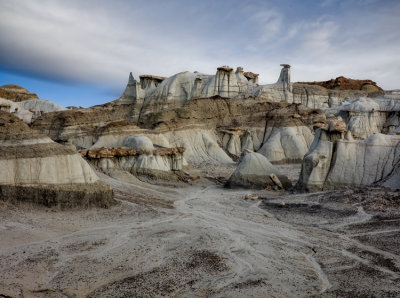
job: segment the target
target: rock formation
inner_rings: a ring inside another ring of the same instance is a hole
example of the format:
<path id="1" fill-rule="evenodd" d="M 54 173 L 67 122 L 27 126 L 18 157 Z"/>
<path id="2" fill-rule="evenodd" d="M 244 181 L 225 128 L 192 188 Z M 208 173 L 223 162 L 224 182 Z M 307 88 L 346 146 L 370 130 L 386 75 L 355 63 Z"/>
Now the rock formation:
<path id="1" fill-rule="evenodd" d="M 377 84 L 371 80 L 356 80 L 340 76 L 335 79 L 331 79 L 327 81 L 315 82 L 317 81 L 311 82 L 299 82 L 299 84 L 317 85 L 328 89 L 341 90 L 353 90 L 376 91 L 383 91 L 382 87 L 377 86 Z"/>
<path id="2" fill-rule="evenodd" d="M 185 151 L 185 147 L 167 148 L 153 145 L 152 141 L 147 136 L 139 135 L 129 135 L 122 140 L 120 139 L 113 143 L 114 147 L 108 148 L 103 147 L 99 148 L 95 146 L 88 150 L 80 150 L 80 153 L 85 157 L 93 164 L 105 172 L 116 169 L 126 171 L 136 175 L 139 174 L 159 174 L 159 172 L 163 172 L 178 171 L 182 170 L 183 164 L 183 154 Z M 118 146 L 122 143 L 122 147 Z"/>
<path id="3" fill-rule="evenodd" d="M 343 139 L 343 131 L 319 129 L 309 150 L 305 156 L 302 163 L 302 167 L 298 183 L 299 188 L 311 191 L 343 186 L 361 186 L 368 185 L 383 180 L 395 170 L 400 161 L 400 136 L 394 135 L 375 134 L 364 140 L 354 140 L 349 130 Z"/>
<path id="4" fill-rule="evenodd" d="M 49 101 L 39 99 L 37 95 L 29 92 L 29 91 L 19 86 L 15 85 L 6 85 L 1 87 L 0 88 L 0 110 L 13 114 L 27 123 L 30 123 L 36 119 L 41 116 L 42 113 L 65 110 L 65 108 L 59 105 Z"/>
<path id="5" fill-rule="evenodd" d="M 65 146 L 55 143 L 49 138 L 38 134 L 16 117 L 0 110 L 0 189 L 1 199 L 7 201 L 22 200 L 31 201 L 49 206 L 59 206 L 60 208 L 97 206 L 108 207 L 112 201 L 112 191 L 110 187 L 101 181 L 87 163 L 81 157 L 74 146 Z"/>
<path id="6" fill-rule="evenodd" d="M 0 98 L 2 98 L 16 102 L 20 102 L 25 100 L 34 99 L 39 99 L 37 95 L 33 93 L 31 93 L 26 89 L 20 86 L 16 85 L 2 85 L 4 86 L 0 86 Z"/>
<path id="7" fill-rule="evenodd" d="M 291 92 L 292 91 L 292 87 L 290 77 L 290 65 L 288 64 L 281 64 L 282 68 L 279 78 L 276 84 L 280 85 L 281 83 L 283 89 Z"/>
<path id="8" fill-rule="evenodd" d="M 131 148 L 137 151 L 153 152 L 154 148 L 152 141 L 147 137 L 146 136 L 136 135 L 132 135 L 134 136 L 129 136 L 124 139 L 123 146 L 126 147 Z"/>
<path id="9" fill-rule="evenodd" d="M 182 72 L 167 78 L 150 75 L 142 75 L 138 83 L 130 73 L 127 86 L 121 98 L 111 103 L 86 109 L 69 110 L 43 114 L 33 122 L 32 127 L 41 133 L 48 134 L 53 140 L 63 143 L 71 143 L 81 149 L 124 148 L 124 140 L 129 136 L 145 136 L 151 140 L 155 147 L 159 146 L 169 148 L 185 147 L 181 165 L 208 163 L 231 163 L 239 159 L 244 152 L 257 152 L 263 154 L 272 163 L 300 162 L 307 153 L 314 137 L 314 128 L 323 127 L 329 135 L 335 131 L 342 133 L 348 131 L 354 139 L 365 139 L 375 133 L 388 133 L 395 134 L 400 124 L 400 95 L 395 92 L 378 93 L 364 88 L 348 90 L 326 88 L 320 84 L 294 84 L 290 82 L 290 66 L 282 63 L 282 69 L 277 83 L 266 85 L 258 85 L 258 75 L 250 72 L 244 72 L 240 66 L 235 70 L 228 66 L 218 67 L 215 75 L 208 75 L 197 72 Z M 161 164 L 150 161 L 156 166 Z"/>
<path id="10" fill-rule="evenodd" d="M 227 182 L 228 187 L 260 188 L 273 188 L 278 189 L 282 185 L 286 189 L 291 187 L 291 183 L 287 177 L 281 174 L 279 170 L 270 163 L 266 157 L 258 153 L 250 153 L 245 155 Z M 277 182 L 276 176 L 280 182 L 281 183 Z"/>
<path id="11" fill-rule="evenodd" d="M 263 141 L 262 145 L 258 152 L 266 156 L 269 161 L 277 163 L 300 162 L 307 151 L 313 139 L 313 126 L 324 126 L 326 122 L 325 114 L 320 110 L 315 110 L 307 108 L 303 105 L 293 104 L 284 108 L 276 109 L 268 113 L 266 117 L 267 119 Z"/>

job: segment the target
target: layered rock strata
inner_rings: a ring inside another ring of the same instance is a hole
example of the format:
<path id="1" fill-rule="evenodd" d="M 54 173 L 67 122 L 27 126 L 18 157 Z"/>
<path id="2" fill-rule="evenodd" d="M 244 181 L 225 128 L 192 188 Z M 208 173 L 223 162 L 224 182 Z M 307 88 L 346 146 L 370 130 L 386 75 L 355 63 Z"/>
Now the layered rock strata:
<path id="1" fill-rule="evenodd" d="M 320 85 L 294 84 L 290 82 L 290 66 L 284 63 L 277 83 L 259 86 L 256 82 L 257 75 L 249 72 L 244 72 L 240 66 L 235 70 L 228 66 L 219 67 L 215 75 L 207 75 L 196 72 L 183 72 L 168 78 L 147 75 L 141 76 L 139 83 L 130 74 L 128 84 L 121 98 L 111 103 L 86 109 L 80 109 L 43 114 L 33 122 L 33 128 L 59 142 L 71 143 L 80 148 L 123 147 L 122 141 L 128 135 L 146 135 L 157 145 L 165 147 L 185 146 L 184 160 L 190 163 L 213 162 L 232 162 L 232 158 L 236 160 L 244 151 L 258 151 L 265 155 L 272 163 L 285 162 L 299 162 L 307 151 L 313 137 L 313 125 L 324 126 L 320 123 L 310 123 L 306 114 L 290 107 L 301 104 L 310 109 L 322 109 L 318 115 L 322 117 L 324 112 L 328 117 L 337 119 L 341 117 L 355 138 L 366 138 L 375 132 L 395 133 L 400 124 L 399 117 L 400 96 L 395 91 L 376 98 L 367 97 L 375 93 L 367 90 L 344 90 L 328 89 Z M 365 106 L 364 102 L 369 102 L 369 110 L 359 110 L 359 106 Z"/>
<path id="2" fill-rule="evenodd" d="M 86 158 L 92 163 L 104 171 L 106 171 L 117 168 L 134 174 L 142 170 L 171 171 L 178 171 L 182 170 L 183 162 L 183 154 L 186 149 L 182 147 L 172 148 L 156 148 L 153 150 L 137 150 L 125 147 L 123 148 L 103 148 L 87 150 L 80 150 L 81 155 Z"/>
<path id="3" fill-rule="evenodd" d="M 57 206 L 61 208 L 98 206 L 107 207 L 112 203 L 112 190 L 106 183 L 101 182 L 89 165 L 84 161 L 76 150 L 74 146 L 65 146 L 55 143 L 49 138 L 38 134 L 16 117 L 8 113 L 0 111 L 0 196 L 2 200 L 11 201 L 23 200 L 43 204 L 47 206 Z"/>

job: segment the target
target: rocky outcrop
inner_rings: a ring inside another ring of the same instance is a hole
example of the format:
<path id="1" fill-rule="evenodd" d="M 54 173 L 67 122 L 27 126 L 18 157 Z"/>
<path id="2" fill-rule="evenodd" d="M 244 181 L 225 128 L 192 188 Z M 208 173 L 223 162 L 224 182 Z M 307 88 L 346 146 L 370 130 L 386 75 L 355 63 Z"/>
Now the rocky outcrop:
<path id="1" fill-rule="evenodd" d="M 293 104 L 286 107 L 270 111 L 266 116 L 267 120 L 265 130 L 262 146 L 257 152 L 263 154 L 271 162 L 277 163 L 300 162 L 310 146 L 313 139 L 313 126 L 325 126 L 326 122 L 325 114 L 321 110 L 315 109 L 310 109 L 300 104 Z"/>
<path id="2" fill-rule="evenodd" d="M 57 142 L 70 143 L 74 144 L 77 148 L 90 148 L 102 134 L 106 134 L 110 131 L 118 131 L 129 126 L 129 130 L 134 130 L 138 128 L 132 121 L 132 105 L 117 105 L 107 104 L 109 105 L 97 106 L 86 109 L 79 109 L 60 111 L 42 114 L 39 118 L 34 121 L 31 127 L 35 130 L 42 134 L 48 135 L 52 139 Z"/>
<path id="3" fill-rule="evenodd" d="M 39 117 L 44 113 L 56 111 L 65 110 L 65 108 L 59 105 L 49 101 L 39 99 L 36 94 L 32 94 L 25 89 L 16 85 L 6 85 L 1 87 L 0 88 L 0 110 L 13 114 L 24 121 L 26 123 L 30 123 Z"/>
<path id="4" fill-rule="evenodd" d="M 146 149 L 138 150 L 130 148 L 125 147 L 121 148 L 102 148 L 86 150 L 79 150 L 80 154 L 103 171 L 107 171 L 116 168 L 133 173 L 135 173 L 141 170 L 172 171 L 178 171 L 182 170 L 183 164 L 183 154 L 185 151 L 185 147 L 169 148 L 158 148 L 150 150 Z"/>
<path id="5" fill-rule="evenodd" d="M 150 177 L 152 181 L 160 180 L 179 180 L 179 176 L 184 165 L 184 160 L 183 155 L 185 151 L 185 147 L 179 147 L 167 148 L 155 145 L 153 143 L 149 137 L 142 135 L 129 135 L 124 138 L 103 138 L 99 143 L 104 144 L 108 141 L 108 148 L 101 147 L 95 146 L 88 150 L 80 150 L 80 153 L 92 164 L 104 172 L 112 175 L 115 170 L 127 172 L 133 174 L 141 179 Z"/>
<path id="6" fill-rule="evenodd" d="M 312 191 L 332 188 L 340 186 L 359 186 L 368 185 L 382 180 L 391 175 L 400 161 L 400 137 L 396 135 L 375 134 L 364 140 L 354 140 L 349 131 L 343 138 L 343 132 L 335 130 L 329 131 L 330 130 L 319 129 L 316 134 L 313 142 L 308 152 L 303 159 L 301 172 L 297 186 L 301 189 Z"/>
<path id="7" fill-rule="evenodd" d="M 291 92 L 290 73 L 290 66 L 284 63 L 280 76 L 276 84 L 262 86 L 258 86 L 258 75 L 251 72 L 243 72 L 243 67 L 238 67 L 235 72 L 230 66 L 224 66 L 218 67 L 215 75 L 208 75 L 196 72 L 182 72 L 168 78 L 146 75 L 140 76 L 140 84 L 130 75 L 127 86 L 123 94 L 120 99 L 114 102 L 115 105 L 130 103 L 136 105 L 133 113 L 139 121 L 148 114 L 181 107 L 189 100 L 200 98 L 207 98 L 215 96 L 220 96 L 226 98 L 241 98 L 256 97 L 263 93 L 276 89 L 279 98 L 288 98 L 287 92 Z M 265 86 L 266 90 L 262 91 Z"/>
<path id="8" fill-rule="evenodd" d="M 386 94 L 379 99 L 366 98 L 378 103 L 379 110 L 358 112 L 352 108 L 347 109 L 346 105 L 356 105 L 357 101 L 369 95 L 368 91 L 358 90 L 340 90 L 328 89 L 318 85 L 294 84 L 290 83 L 290 66 L 284 63 L 277 83 L 259 86 L 256 82 L 257 75 L 249 72 L 244 72 L 240 66 L 235 70 L 228 66 L 219 67 L 215 75 L 208 75 L 195 72 L 182 72 L 168 78 L 146 75 L 141 77 L 138 83 L 130 73 L 127 86 L 121 98 L 111 103 L 86 109 L 78 109 L 44 114 L 34 121 L 32 127 L 40 132 L 48 135 L 58 142 L 71 143 L 80 148 L 123 147 L 123 140 L 129 135 L 144 135 L 150 138 L 155 145 L 166 147 L 177 147 L 185 145 L 187 149 L 184 154 L 184 160 L 191 162 L 230 162 L 240 156 L 243 151 L 260 151 L 272 162 L 287 162 L 300 161 L 309 147 L 313 137 L 313 123 L 305 119 L 310 117 L 299 111 L 284 112 L 284 109 L 301 104 L 307 109 L 321 109 L 319 116 L 323 116 L 323 111 L 337 120 L 340 116 L 356 138 L 367 138 L 371 133 L 396 131 L 399 114 L 390 108 L 383 114 L 382 106 L 396 106 L 400 101 L 397 93 Z M 275 109 L 284 116 L 276 118 L 271 111 Z M 193 129 L 197 130 L 192 137 L 189 132 Z M 124 123 L 114 127 L 114 123 Z"/>
<path id="9" fill-rule="evenodd" d="M 6 99 L 15 102 L 19 102 L 30 99 L 39 99 L 37 95 L 33 93 L 31 93 L 26 89 L 20 86 L 16 85 L 4 85 L 0 87 L 0 98 Z"/>
<path id="10" fill-rule="evenodd" d="M 131 148 L 137 151 L 144 151 L 153 152 L 154 148 L 152 141 L 147 137 L 145 136 L 137 135 L 133 135 L 125 138 L 123 145 L 125 147 Z"/>
<path id="11" fill-rule="evenodd" d="M 261 146 L 262 140 L 264 133 L 264 128 L 260 127 L 248 127 L 246 128 L 229 126 L 227 127 L 224 126 L 217 129 L 221 145 L 230 155 L 239 158 L 244 151 L 250 152 L 254 152 Z"/>
<path id="12" fill-rule="evenodd" d="M 313 82 L 299 82 L 299 84 L 317 85 L 323 87 L 327 89 L 342 90 L 354 90 L 375 91 L 383 91 L 382 87 L 377 86 L 376 82 L 369 80 L 358 80 L 347 78 L 340 76 L 335 79 L 331 79 L 327 81 Z"/>
<path id="13" fill-rule="evenodd" d="M 172 110 L 165 110 L 143 116 L 138 128 L 132 120 L 132 105 L 111 105 L 94 107 L 87 109 L 70 110 L 44 114 L 33 123 L 32 127 L 39 132 L 48 135 L 54 140 L 65 143 L 70 142 L 79 148 L 104 147 L 109 147 L 109 143 L 118 142 L 130 134 L 143 134 L 139 128 L 147 128 L 146 136 L 150 137 L 155 144 L 168 147 L 163 136 L 157 137 L 167 131 L 185 129 L 194 127 L 209 130 L 217 127 L 237 125 L 250 129 L 265 130 L 265 113 L 277 107 L 287 106 L 287 103 L 272 103 L 259 99 L 225 99 L 220 97 L 216 98 L 193 99 L 185 103 L 183 107 Z M 122 148 L 122 142 L 117 146 Z"/>
<path id="14" fill-rule="evenodd" d="M 279 170 L 270 163 L 266 157 L 258 153 L 250 153 L 245 155 L 227 182 L 227 187 L 259 188 L 277 189 L 283 186 L 283 188 L 287 189 L 291 187 L 291 182 L 287 177 L 281 174 Z"/>
<path id="15" fill-rule="evenodd" d="M 347 99 L 338 105 L 334 107 L 324 110 L 328 114 L 335 115 L 342 118 L 346 123 L 347 129 L 351 131 L 354 137 L 360 139 L 365 139 L 375 133 L 388 133 L 396 129 L 396 128 L 400 122 L 400 97 L 385 96 L 376 98 L 360 97 L 355 100 L 351 100 Z"/>
<path id="16" fill-rule="evenodd" d="M 151 87 L 147 87 L 148 83 L 144 86 L 141 79 L 141 88 L 143 96 L 143 105 L 141 108 L 139 119 L 149 113 L 157 112 L 168 109 L 174 109 L 183 106 L 189 100 L 199 98 L 206 98 L 214 96 L 218 96 L 230 98 L 241 97 L 248 97 L 250 90 L 256 85 L 244 76 L 242 68 L 239 67 L 236 72 L 228 66 L 222 66 L 217 68 L 216 75 L 207 75 L 199 73 L 183 72 L 162 80 L 159 84 L 151 84 Z"/>
<path id="17" fill-rule="evenodd" d="M 282 85 L 282 88 L 290 92 L 292 91 L 292 88 L 290 74 L 290 67 L 292 67 L 288 64 L 281 64 L 282 67 L 280 75 L 276 84 L 278 85 Z"/>
<path id="18" fill-rule="evenodd" d="M 82 158 L 73 146 L 65 146 L 55 143 L 49 138 L 38 134 L 16 117 L 8 113 L 0 111 L 0 186 L 1 199 L 10 201 L 19 200 L 25 200 L 37 202 L 50 206 L 59 206 L 60 208 L 97 206 L 108 207 L 112 201 L 112 191 L 110 187 L 99 180 L 97 176 L 91 168 Z"/>
<path id="19" fill-rule="evenodd" d="M 375 133 L 380 133 L 386 120 L 386 114 L 384 111 L 380 111 L 380 108 L 378 103 L 372 99 L 364 97 L 362 97 L 348 104 L 344 103 L 338 108 L 342 112 L 340 113 L 346 121 L 348 130 L 352 132 L 354 137 L 363 139 L 367 138 Z"/>

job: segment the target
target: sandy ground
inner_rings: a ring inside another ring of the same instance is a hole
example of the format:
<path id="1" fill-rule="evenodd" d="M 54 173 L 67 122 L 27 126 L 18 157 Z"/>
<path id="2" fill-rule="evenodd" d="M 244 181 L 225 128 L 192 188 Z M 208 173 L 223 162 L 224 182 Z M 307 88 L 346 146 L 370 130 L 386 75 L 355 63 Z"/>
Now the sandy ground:
<path id="1" fill-rule="evenodd" d="M 221 185 L 234 169 L 233 165 L 220 166 L 200 165 L 190 173 L 201 177 L 185 187 L 158 186 L 142 182 L 129 174 L 117 171 L 108 176 L 100 174 L 101 178 L 114 188 L 117 204 L 108 209 L 72 210 L 64 211 L 26 204 L 12 205 L 1 203 L 0 208 L 0 297 L 145 297 L 169 296 L 186 297 L 243 297 L 366 296 L 399 297 L 400 290 L 400 193 L 371 188 L 360 190 L 351 189 L 309 194 L 299 194 L 280 191 L 250 191 L 261 198 L 257 200 L 244 200 L 249 190 L 227 190 Z M 299 165 L 285 166 L 280 167 L 294 181 L 299 173 Z"/>

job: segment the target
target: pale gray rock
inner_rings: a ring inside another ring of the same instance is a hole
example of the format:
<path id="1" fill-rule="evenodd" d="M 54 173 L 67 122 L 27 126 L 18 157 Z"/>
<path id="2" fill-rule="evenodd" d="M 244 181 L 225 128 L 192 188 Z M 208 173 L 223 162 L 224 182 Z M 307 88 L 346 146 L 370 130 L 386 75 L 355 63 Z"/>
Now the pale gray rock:
<path id="1" fill-rule="evenodd" d="M 388 176 L 394 170 L 394 166 L 400 162 L 400 136 L 391 136 L 377 133 L 371 136 L 367 139 L 362 141 L 337 141 L 335 153 L 336 159 L 332 162 L 330 170 L 324 186 L 327 187 L 333 187 L 339 185 L 344 185 L 359 186 L 368 185 L 381 180 Z"/>
<path id="2" fill-rule="evenodd" d="M 135 103 L 142 98 L 143 98 L 144 93 L 139 82 L 136 81 L 133 76 L 130 72 L 127 85 L 122 95 L 119 100 L 119 103 Z"/>
<path id="3" fill-rule="evenodd" d="M 216 96 L 235 98 L 246 98 L 250 96 L 258 96 L 263 92 L 263 88 L 258 86 L 258 75 L 250 72 L 244 73 L 242 68 L 239 66 L 235 72 L 230 66 L 222 66 L 217 68 L 216 75 L 207 75 L 196 72 L 192 73 L 188 71 L 176 74 L 168 78 L 146 75 L 140 76 L 140 84 L 130 74 L 127 86 L 122 96 L 114 104 L 119 104 L 130 103 L 135 105 L 132 118 L 138 119 L 143 115 L 169 109 L 180 107 L 189 100 L 199 98 L 205 98 Z M 273 97 L 275 101 L 285 100 L 286 96 L 283 91 L 286 90 L 290 92 L 291 88 L 290 79 L 290 70 L 284 65 L 280 78 L 276 84 L 268 85 L 265 86 L 265 92 L 276 93 Z"/>
<path id="4" fill-rule="evenodd" d="M 313 143 L 308 152 L 303 159 L 301 172 L 297 186 L 302 189 L 314 191 L 341 186 L 362 186 L 367 185 L 384 180 L 393 172 L 400 162 L 400 136 L 394 135 L 375 134 L 364 140 L 353 140 L 351 133 L 347 133 L 343 140 L 341 133 L 337 132 L 333 133 L 320 129 L 316 133 Z M 394 185 L 395 178 L 390 178 L 387 186 Z"/>
<path id="5" fill-rule="evenodd" d="M 0 106 L 3 106 L 2 110 L 10 113 L 16 116 L 25 122 L 29 124 L 37 118 L 43 113 L 53 112 L 58 111 L 67 110 L 62 106 L 47 100 L 35 99 L 31 99 L 19 102 L 15 102 L 7 99 L 0 98 Z"/>
<path id="6" fill-rule="evenodd" d="M 167 157 L 150 155 L 140 155 L 137 159 L 133 167 L 133 170 L 144 169 L 155 170 L 164 171 L 168 171 L 172 170 L 171 167 L 171 163 L 169 159 Z"/>
<path id="7" fill-rule="evenodd" d="M 266 133 L 265 140 L 261 148 L 257 152 L 264 155 L 270 162 L 300 162 L 306 153 L 313 139 L 313 134 L 309 128 L 305 126 L 291 126 L 289 127 L 277 127 L 267 128 Z"/>
<path id="8" fill-rule="evenodd" d="M 351 131 L 356 138 L 364 140 L 375 133 L 391 133 L 400 123 L 400 97 L 391 94 L 385 95 L 375 98 L 361 97 L 354 99 L 346 99 L 338 105 L 332 108 L 324 110 L 327 113 L 332 113 L 336 115 L 342 115 L 347 125 L 347 129 Z"/>
<path id="9" fill-rule="evenodd" d="M 270 175 L 275 175 L 278 177 L 284 188 L 291 188 L 291 183 L 287 177 L 280 173 L 278 169 L 270 163 L 266 157 L 258 153 L 250 153 L 245 155 L 238 165 L 234 172 L 229 179 L 226 186 L 233 187 L 256 188 L 264 188 L 268 185 L 272 186 L 276 185 Z"/>
<path id="10" fill-rule="evenodd" d="M 333 154 L 333 143 L 329 134 L 325 130 L 319 129 L 316 132 L 314 139 L 308 151 L 304 157 L 302 163 L 301 171 L 298 182 L 297 186 L 302 189 L 309 191 L 313 191 L 320 190 L 323 188 L 326 178 L 328 174 Z"/>
<path id="11" fill-rule="evenodd" d="M 282 88 L 285 90 L 290 91 L 292 91 L 292 89 L 290 77 L 290 65 L 288 64 L 281 64 L 282 67 L 280 75 L 278 80 L 276 84 L 278 85 L 282 84 Z"/>
<path id="12" fill-rule="evenodd" d="M 76 150 L 75 146 L 64 146 L 56 143 L 46 136 L 39 135 L 16 117 L 8 113 L 0 112 L 0 199 L 10 201 L 23 200 L 43 204 L 47 206 L 57 206 L 61 208 L 97 206 L 108 207 L 112 201 L 112 189 L 100 180 L 94 171 Z"/>
<path id="13" fill-rule="evenodd" d="M 123 143 L 123 147 L 126 147 L 131 148 L 137 151 L 147 151 L 151 153 L 154 149 L 153 143 L 152 143 L 151 139 L 146 136 L 139 135 L 131 136 L 126 137 Z"/>
<path id="14" fill-rule="evenodd" d="M 234 133 L 230 135 L 230 138 L 227 144 L 227 151 L 232 154 L 238 156 L 240 155 L 242 151 L 240 139 L 239 135 L 236 133 Z"/>
<path id="15" fill-rule="evenodd" d="M 185 151 L 183 155 L 184 159 L 183 163 L 184 165 L 188 163 L 193 164 L 197 164 L 205 162 L 210 163 L 233 163 L 232 159 L 227 154 L 220 146 L 218 143 L 218 138 L 213 130 L 200 129 L 196 128 L 165 132 L 164 135 L 172 147 L 184 147 Z"/>

